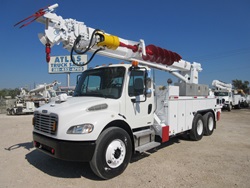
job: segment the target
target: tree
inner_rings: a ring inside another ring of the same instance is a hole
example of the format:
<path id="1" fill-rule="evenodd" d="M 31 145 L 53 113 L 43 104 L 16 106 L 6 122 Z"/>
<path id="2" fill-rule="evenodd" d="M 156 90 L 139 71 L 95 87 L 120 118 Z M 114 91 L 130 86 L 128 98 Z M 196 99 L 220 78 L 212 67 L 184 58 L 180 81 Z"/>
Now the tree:
<path id="1" fill-rule="evenodd" d="M 235 89 L 242 89 L 244 92 L 248 94 L 249 92 L 249 88 L 248 84 L 249 86 L 249 81 L 246 81 L 242 82 L 242 80 L 240 80 L 234 79 L 236 80 L 232 80 L 232 85 L 233 85 Z"/>
<path id="2" fill-rule="evenodd" d="M 14 97 L 20 94 L 20 89 L 16 88 L 14 89 L 4 89 L 0 90 L 0 98 L 3 97 L 7 96 L 11 96 L 11 98 L 16 98 Z"/>

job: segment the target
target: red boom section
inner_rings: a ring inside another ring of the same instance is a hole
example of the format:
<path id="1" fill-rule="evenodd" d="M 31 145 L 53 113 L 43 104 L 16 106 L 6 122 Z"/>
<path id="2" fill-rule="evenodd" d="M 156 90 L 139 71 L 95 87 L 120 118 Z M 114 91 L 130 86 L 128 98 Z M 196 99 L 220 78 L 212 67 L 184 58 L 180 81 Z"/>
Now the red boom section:
<path id="1" fill-rule="evenodd" d="M 178 61 L 183 58 L 178 54 L 174 52 L 158 47 L 154 45 L 150 44 L 151 45 L 146 46 L 146 56 L 142 55 L 142 59 L 145 61 L 155 62 L 157 63 L 164 64 L 170 66 L 175 62 L 179 62 Z M 139 50 L 137 45 L 128 45 L 121 42 L 120 42 L 119 46 L 124 47 L 125 47 L 132 50 L 133 52 L 137 52 Z"/>
<path id="2" fill-rule="evenodd" d="M 175 62 L 178 62 L 181 58 L 182 57 L 178 54 L 174 52 L 161 48 L 151 44 L 151 45 L 146 46 L 146 56 L 142 56 L 143 60 L 148 61 L 154 62 L 167 65 L 170 66 Z"/>

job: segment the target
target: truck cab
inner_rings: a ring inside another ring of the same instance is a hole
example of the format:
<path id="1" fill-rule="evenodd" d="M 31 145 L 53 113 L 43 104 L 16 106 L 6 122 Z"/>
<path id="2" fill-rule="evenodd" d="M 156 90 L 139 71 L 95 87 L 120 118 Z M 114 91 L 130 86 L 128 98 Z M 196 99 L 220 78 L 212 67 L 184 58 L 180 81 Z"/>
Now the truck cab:
<path id="1" fill-rule="evenodd" d="M 214 93 L 215 96 L 219 98 L 222 102 L 223 106 L 223 108 L 229 110 L 227 111 L 231 111 L 233 106 L 233 99 L 232 92 L 227 90 L 215 90 Z"/>

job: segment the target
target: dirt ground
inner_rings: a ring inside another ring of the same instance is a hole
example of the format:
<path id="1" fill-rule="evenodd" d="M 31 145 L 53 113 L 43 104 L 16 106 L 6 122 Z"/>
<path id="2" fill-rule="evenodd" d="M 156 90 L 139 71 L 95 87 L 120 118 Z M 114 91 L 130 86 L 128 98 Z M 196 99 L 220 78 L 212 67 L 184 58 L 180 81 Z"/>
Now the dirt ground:
<path id="1" fill-rule="evenodd" d="M 19 188 L 25 187 L 32 188 L 42 188 L 47 187 L 60 188 L 83 187 L 99 188 L 102 187 L 139 187 L 148 188 L 155 187 L 159 188 L 168 187 L 225 187 L 237 187 L 241 188 L 246 187 L 250 187 L 250 109 L 240 109 L 242 110 L 223 111 L 221 119 L 217 124 L 217 128 L 211 136 L 207 136 L 197 142 L 186 140 L 179 137 L 174 138 L 166 144 L 150 152 L 134 156 L 131 162 L 123 174 L 111 180 L 101 180 L 93 174 L 88 163 L 70 162 L 63 161 L 52 158 L 34 149 L 32 142 L 32 115 L 14 116 L 0 115 L 0 183 L 0 187 Z"/>

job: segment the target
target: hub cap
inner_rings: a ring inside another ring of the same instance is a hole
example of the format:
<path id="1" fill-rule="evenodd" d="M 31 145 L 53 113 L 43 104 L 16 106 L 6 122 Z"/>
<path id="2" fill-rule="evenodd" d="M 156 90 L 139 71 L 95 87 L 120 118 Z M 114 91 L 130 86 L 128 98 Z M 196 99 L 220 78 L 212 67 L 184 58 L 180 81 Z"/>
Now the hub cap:
<path id="1" fill-rule="evenodd" d="M 213 123 L 214 125 L 213 118 L 211 116 L 208 121 L 208 128 L 211 132 L 213 129 L 213 125 L 214 127 Z"/>
<path id="2" fill-rule="evenodd" d="M 106 152 L 106 161 L 110 168 L 115 168 L 119 166 L 123 163 L 126 153 L 126 149 L 125 145 L 123 141 L 119 139 L 115 139 L 117 140 L 113 140 L 108 146 Z"/>
<path id="3" fill-rule="evenodd" d="M 199 120 L 197 123 L 197 131 L 198 135 L 201 135 L 203 130 L 203 124 L 202 120 Z"/>

